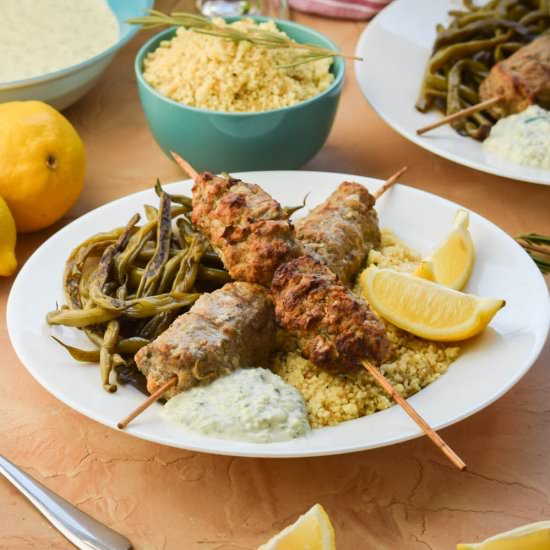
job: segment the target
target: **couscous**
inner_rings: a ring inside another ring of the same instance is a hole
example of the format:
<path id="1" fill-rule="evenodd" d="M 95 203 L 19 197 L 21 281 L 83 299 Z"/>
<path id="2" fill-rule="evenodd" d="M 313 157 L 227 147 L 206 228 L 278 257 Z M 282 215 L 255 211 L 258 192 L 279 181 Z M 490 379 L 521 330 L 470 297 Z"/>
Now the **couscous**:
<path id="1" fill-rule="evenodd" d="M 329 87 L 335 77 L 330 71 L 332 59 L 328 58 L 289 68 L 281 68 L 293 62 L 292 52 L 286 49 L 266 49 L 245 41 L 235 42 L 218 37 L 201 34 L 179 27 L 173 39 L 161 42 L 160 46 L 145 58 L 143 76 L 150 85 L 165 96 L 189 106 L 225 112 L 260 112 L 285 107 L 304 101 L 320 93 Z M 230 26 L 242 30 L 255 26 L 260 29 L 286 36 L 272 21 L 257 23 L 248 18 L 229 24 L 219 18 L 213 22 L 220 27 Z"/>
<path id="2" fill-rule="evenodd" d="M 394 404 L 390 397 L 378 385 L 366 371 L 360 370 L 347 374 L 335 374 L 321 369 L 302 357 L 295 347 L 292 341 L 282 334 L 281 340 L 287 351 L 278 353 L 273 360 L 272 369 L 287 382 L 297 388 L 303 396 L 307 407 L 309 422 L 313 428 L 332 425 L 369 414 L 389 407 Z M 443 374 L 458 356 L 460 351 L 458 347 L 442 343 L 428 341 L 414 336 L 386 323 L 388 337 L 392 343 L 395 351 L 392 360 L 382 365 L 381 370 L 386 377 L 401 394 L 407 397 L 417 392 Z M 392 232 L 385 229 L 382 233 L 382 248 L 370 252 L 368 263 L 408 271 L 414 270 L 421 258 L 418 254 L 404 245 Z"/>

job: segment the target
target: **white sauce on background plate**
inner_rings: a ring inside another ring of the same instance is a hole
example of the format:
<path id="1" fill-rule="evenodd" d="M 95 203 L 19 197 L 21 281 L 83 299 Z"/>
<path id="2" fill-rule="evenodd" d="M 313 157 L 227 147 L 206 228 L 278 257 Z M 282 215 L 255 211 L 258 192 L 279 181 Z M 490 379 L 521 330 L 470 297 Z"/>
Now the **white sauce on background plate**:
<path id="1" fill-rule="evenodd" d="M 482 143 L 485 149 L 508 160 L 519 164 L 532 166 L 537 168 L 550 169 L 550 112 L 536 105 L 532 105 L 522 112 L 501 119 L 492 128 L 489 137 Z"/>
<path id="2" fill-rule="evenodd" d="M 204 386 L 199 386 L 178 394 L 167 402 L 160 414 L 163 418 L 188 429 L 205 435 L 222 439 L 263 443 L 289 440 L 304 435 L 310 431 L 305 405 L 301 394 L 295 389 L 269 370 L 264 368 L 248 368 L 237 370 Z"/>
<path id="3" fill-rule="evenodd" d="M 43 75 L 82 62 L 105 50 L 117 42 L 120 32 L 118 21 L 104 0 L 0 0 L 0 51 L 2 55 L 0 66 L 0 83 L 8 82 Z"/>

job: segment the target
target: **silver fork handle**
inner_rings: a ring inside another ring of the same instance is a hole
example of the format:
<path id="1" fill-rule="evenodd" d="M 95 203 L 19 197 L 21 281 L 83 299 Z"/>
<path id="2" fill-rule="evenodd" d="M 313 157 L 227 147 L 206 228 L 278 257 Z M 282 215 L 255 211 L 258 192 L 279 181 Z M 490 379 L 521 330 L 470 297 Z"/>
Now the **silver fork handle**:
<path id="1" fill-rule="evenodd" d="M 26 474 L 7 459 L 0 455 L 0 471 L 16 488 L 20 490 L 33 505 L 71 542 L 78 548 L 84 550 L 132 550 L 131 542 L 127 538 L 94 519 L 48 489 L 34 478 Z"/>

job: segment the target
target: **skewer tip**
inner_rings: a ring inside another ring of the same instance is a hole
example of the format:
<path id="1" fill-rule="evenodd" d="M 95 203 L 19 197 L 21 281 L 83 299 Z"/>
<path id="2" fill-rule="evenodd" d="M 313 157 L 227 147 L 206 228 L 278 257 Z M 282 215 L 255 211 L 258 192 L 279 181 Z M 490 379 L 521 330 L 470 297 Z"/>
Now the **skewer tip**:
<path id="1" fill-rule="evenodd" d="M 431 124 L 416 130 L 416 134 L 420 136 L 434 129 L 470 115 L 474 113 L 488 108 L 496 104 L 505 99 L 504 95 L 498 95 L 449 115 L 443 117 Z"/>
<path id="2" fill-rule="evenodd" d="M 152 394 L 140 405 L 125 418 L 121 421 L 117 423 L 117 428 L 121 430 L 125 429 L 129 423 L 156 401 L 169 389 L 173 386 L 177 384 L 178 380 L 177 376 L 173 376 L 164 384 L 159 388 Z"/>
<path id="3" fill-rule="evenodd" d="M 384 184 L 375 192 L 373 196 L 377 200 L 389 189 L 393 186 L 402 175 L 408 170 L 408 166 L 404 166 L 396 172 L 386 180 Z"/>
<path id="4" fill-rule="evenodd" d="M 376 381 L 394 400 L 434 444 L 454 465 L 460 471 L 466 470 L 466 465 L 458 455 L 453 450 L 410 404 L 406 399 L 399 394 L 391 384 L 372 362 L 363 359 L 362 363 L 363 367 L 373 376 Z"/>
<path id="5" fill-rule="evenodd" d="M 191 166 L 189 162 L 184 159 L 174 151 L 170 151 L 170 154 L 175 161 L 182 170 L 190 177 L 195 181 L 200 174 Z"/>

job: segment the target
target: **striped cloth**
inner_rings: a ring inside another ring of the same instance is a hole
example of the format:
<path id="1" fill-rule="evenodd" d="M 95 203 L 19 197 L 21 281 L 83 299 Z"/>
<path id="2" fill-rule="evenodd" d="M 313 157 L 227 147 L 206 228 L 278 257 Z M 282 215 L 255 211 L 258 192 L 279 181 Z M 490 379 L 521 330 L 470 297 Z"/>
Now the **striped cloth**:
<path id="1" fill-rule="evenodd" d="M 296 10 L 330 17 L 347 19 L 364 20 L 369 19 L 375 15 L 382 9 L 389 4 L 392 0 L 289 0 L 289 5 Z"/>

